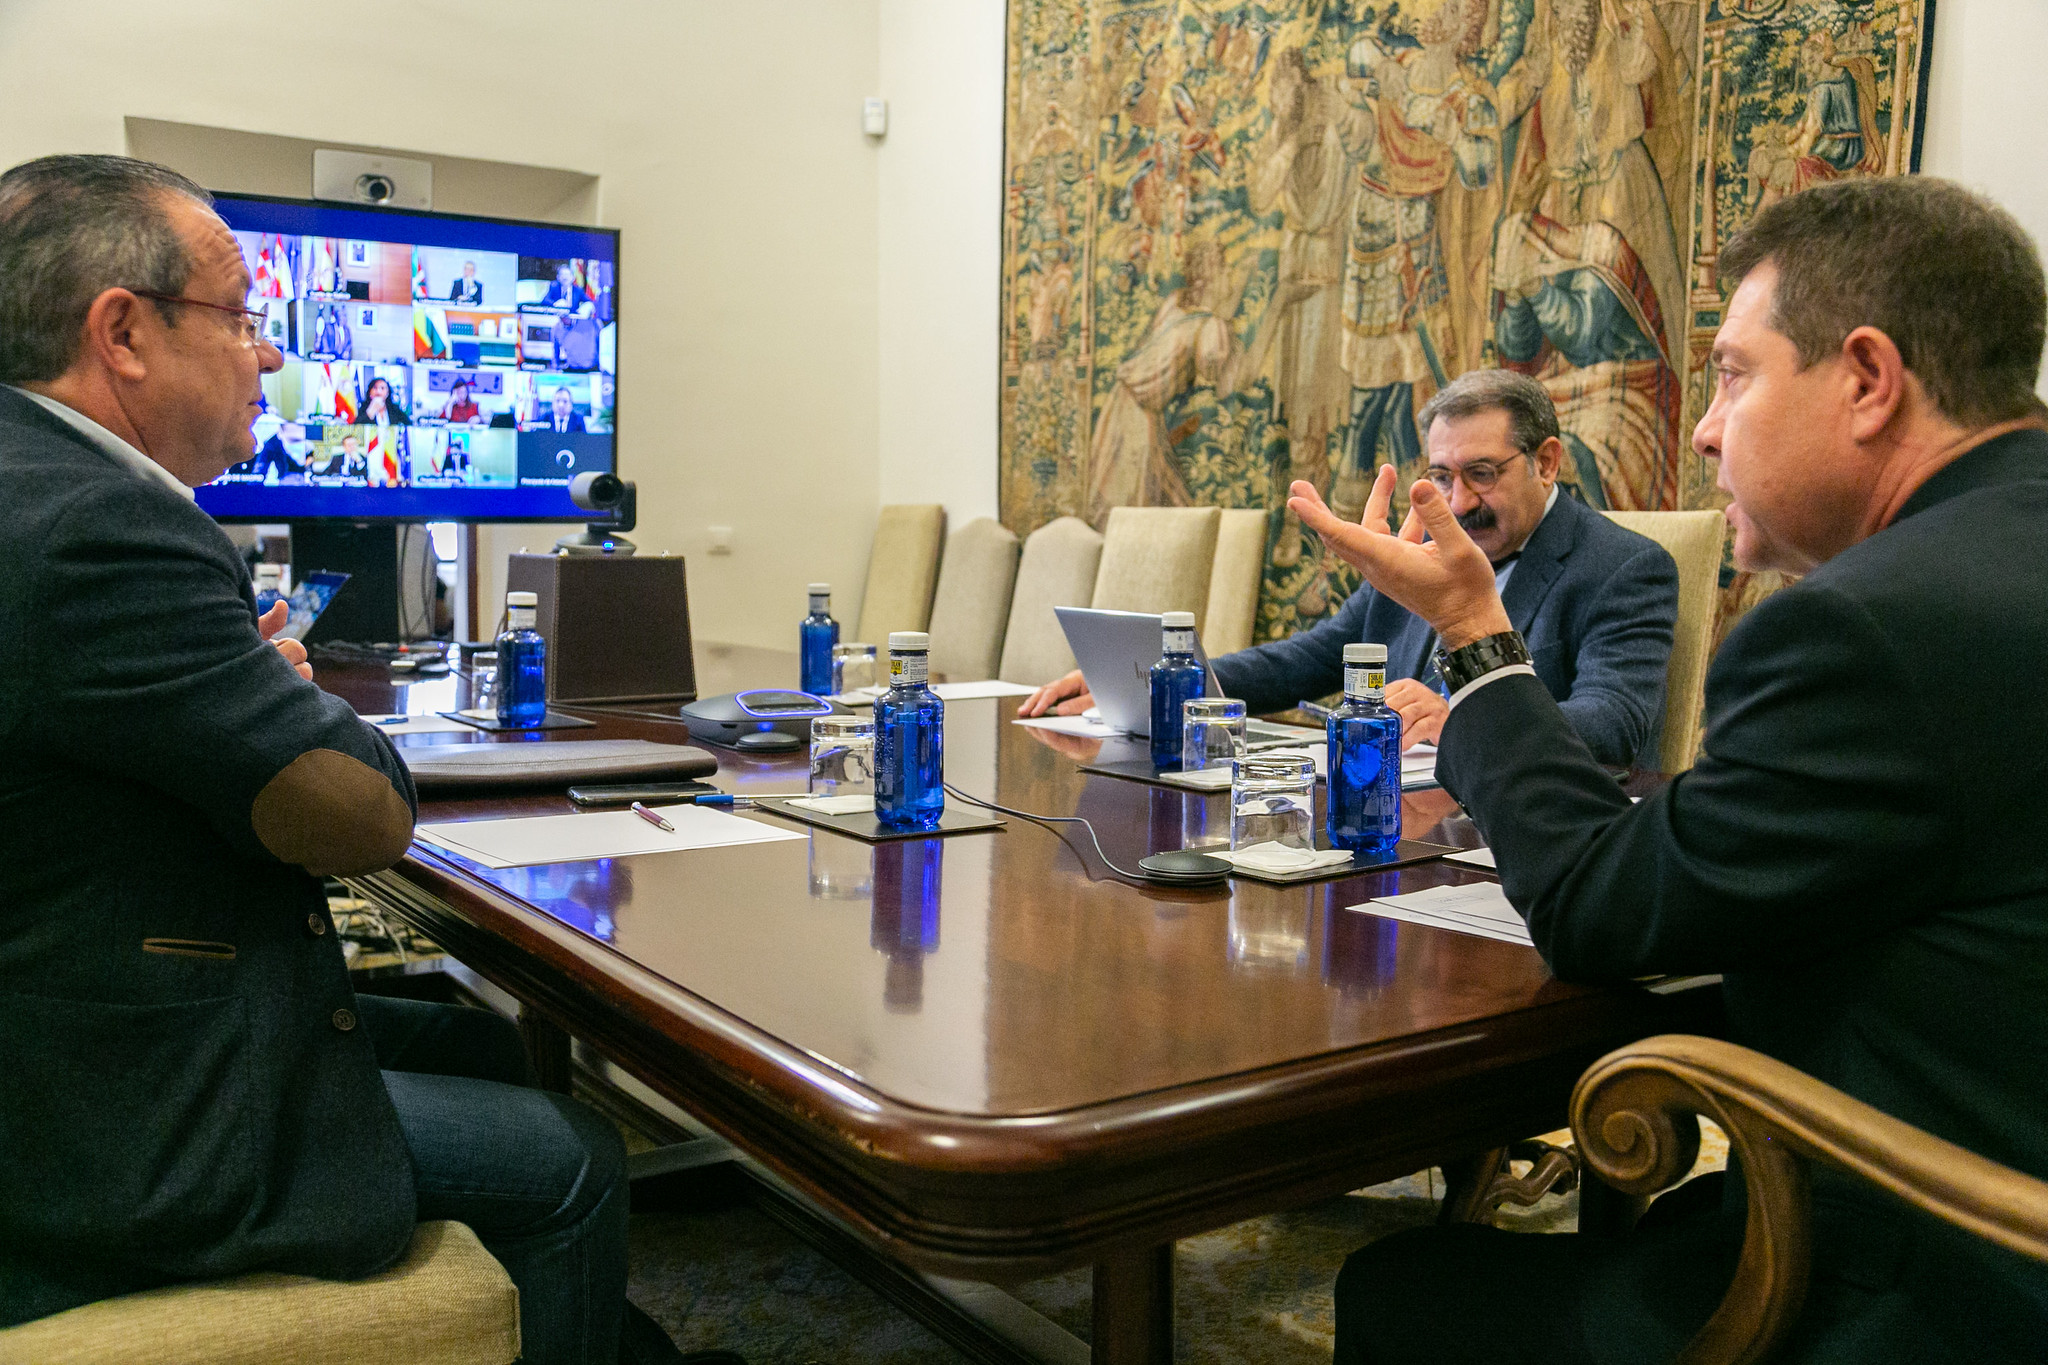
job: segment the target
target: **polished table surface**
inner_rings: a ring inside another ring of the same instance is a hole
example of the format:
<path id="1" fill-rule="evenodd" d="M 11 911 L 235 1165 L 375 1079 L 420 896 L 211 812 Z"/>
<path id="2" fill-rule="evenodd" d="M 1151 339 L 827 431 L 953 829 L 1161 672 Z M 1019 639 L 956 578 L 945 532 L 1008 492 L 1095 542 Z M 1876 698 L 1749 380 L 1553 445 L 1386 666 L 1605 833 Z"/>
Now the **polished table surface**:
<path id="1" fill-rule="evenodd" d="M 1131 885 L 1109 875 L 1075 826 L 1067 837 L 1013 818 L 1003 830 L 873 845 L 758 814 L 745 816 L 807 835 L 788 842 L 511 869 L 485 869 L 421 842 L 373 890 L 459 958 L 691 1111 L 906 1262 L 946 1274 L 1001 1279 L 1091 1262 L 1556 1127 L 1575 1075 L 1599 1053 L 1647 1033 L 1702 1025 L 1702 997 L 1560 984 L 1530 948 L 1377 918 L 1348 908 L 1376 896 L 1486 878 L 1442 863 L 1285 888 L 1244 880 L 1193 892 Z M 947 706 L 947 780 L 967 791 L 1036 813 L 1087 815 L 1118 864 L 1181 845 L 1184 829 L 1227 817 L 1227 794 L 1198 795 L 1079 770 L 1089 746 L 1012 723 L 1015 698 Z M 784 684 L 795 661 L 781 652 L 699 645 L 704 688 Z M 365 712 L 453 705 L 422 686 L 410 700 L 375 670 L 329 670 L 321 681 Z M 804 786 L 802 755 L 763 762 L 716 749 L 726 790 L 788 793 Z M 1471 846 L 1479 838 L 1442 791 L 1404 798 L 1407 834 Z M 561 795 L 429 802 L 422 821 L 573 811 Z M 599 728 L 551 732 L 511 742 L 630 736 L 686 743 L 679 724 L 609 717 Z M 398 744 L 492 741 L 491 735 L 400 735 Z"/>

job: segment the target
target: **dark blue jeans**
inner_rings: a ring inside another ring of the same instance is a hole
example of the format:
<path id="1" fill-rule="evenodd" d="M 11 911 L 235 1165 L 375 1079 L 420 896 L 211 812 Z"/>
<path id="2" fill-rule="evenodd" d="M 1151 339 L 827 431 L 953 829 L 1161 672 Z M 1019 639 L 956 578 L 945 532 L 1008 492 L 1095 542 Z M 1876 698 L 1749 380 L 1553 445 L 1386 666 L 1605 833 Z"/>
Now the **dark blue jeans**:
<path id="1" fill-rule="evenodd" d="M 628 1195 L 623 1144 L 611 1124 L 572 1099 L 535 1089 L 517 1029 L 489 1011 L 363 995 L 357 1012 L 368 1029 L 412 1154 L 420 1220 L 454 1219 L 471 1227 L 519 1288 L 524 1365 L 615 1365 L 618 1341 L 626 1285 Z"/>

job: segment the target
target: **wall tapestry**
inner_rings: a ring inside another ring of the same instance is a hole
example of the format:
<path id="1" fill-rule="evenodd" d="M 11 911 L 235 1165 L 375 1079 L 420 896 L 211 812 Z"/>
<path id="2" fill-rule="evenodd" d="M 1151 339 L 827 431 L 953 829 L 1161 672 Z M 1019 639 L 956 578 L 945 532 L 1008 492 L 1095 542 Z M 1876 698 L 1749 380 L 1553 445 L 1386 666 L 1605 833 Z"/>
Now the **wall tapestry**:
<path id="1" fill-rule="evenodd" d="M 1291 479 L 1311 479 L 1338 510 L 1357 514 L 1378 463 L 1396 462 L 1405 488 L 1424 462 L 1415 413 L 1442 384 L 1468 369 L 1501 364 L 1532 374 L 1553 394 L 1567 438 L 1566 482 L 1591 505 L 1644 510 L 1716 505 L 1711 470 L 1689 452 L 1690 428 L 1709 391 L 1704 358 L 1724 300 L 1712 277 L 1717 244 L 1771 199 L 1838 176 L 1895 173 L 1916 163 L 1929 0 L 1010 0 L 1002 302 L 1001 489 L 1003 520 L 1021 535 L 1062 514 L 1100 524 L 1117 504 L 1273 508 L 1256 638 L 1280 638 L 1337 608 L 1356 580 L 1281 508 Z M 1758 589 L 1728 575 L 1731 606 Z"/>

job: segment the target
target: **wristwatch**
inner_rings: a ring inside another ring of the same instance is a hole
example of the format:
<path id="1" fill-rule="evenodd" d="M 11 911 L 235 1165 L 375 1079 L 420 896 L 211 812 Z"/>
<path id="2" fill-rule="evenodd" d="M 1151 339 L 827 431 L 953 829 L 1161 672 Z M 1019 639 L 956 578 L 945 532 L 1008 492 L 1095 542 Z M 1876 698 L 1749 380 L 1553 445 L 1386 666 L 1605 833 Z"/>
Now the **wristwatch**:
<path id="1" fill-rule="evenodd" d="M 1483 637 L 1453 650 L 1437 649 L 1434 657 L 1436 668 L 1445 686 L 1447 695 L 1454 696 L 1463 688 L 1481 677 L 1506 667 L 1530 664 L 1531 656 L 1518 631 L 1511 630 Z"/>

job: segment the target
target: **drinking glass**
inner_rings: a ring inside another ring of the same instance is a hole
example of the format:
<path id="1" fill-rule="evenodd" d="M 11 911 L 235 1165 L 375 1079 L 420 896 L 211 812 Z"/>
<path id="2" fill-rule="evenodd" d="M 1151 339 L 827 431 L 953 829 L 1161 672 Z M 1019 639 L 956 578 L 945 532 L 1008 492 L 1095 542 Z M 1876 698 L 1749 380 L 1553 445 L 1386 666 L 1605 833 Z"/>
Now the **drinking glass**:
<path id="1" fill-rule="evenodd" d="M 1313 850 L 1315 765 L 1312 757 L 1279 754 L 1250 755 L 1236 761 L 1231 792 L 1232 814 L 1230 846 L 1233 851 L 1268 842 L 1305 850 Z"/>
<path id="2" fill-rule="evenodd" d="M 1193 773 L 1207 768 L 1225 766 L 1244 753 L 1246 726 L 1246 704 L 1241 699 L 1195 698 L 1183 702 L 1182 774 Z"/>
<path id="3" fill-rule="evenodd" d="M 817 717 L 812 721 L 811 734 L 809 792 L 814 796 L 873 795 L 874 789 L 875 721 L 868 715 L 832 715 Z"/>
<path id="4" fill-rule="evenodd" d="M 855 642 L 835 645 L 831 653 L 831 690 L 834 695 L 841 695 L 874 685 L 876 669 L 877 653 L 875 645 Z"/>
<path id="5" fill-rule="evenodd" d="M 470 700 L 468 709 L 474 712 L 495 714 L 498 682 L 498 654 L 494 651 L 480 651 L 470 657 Z"/>

